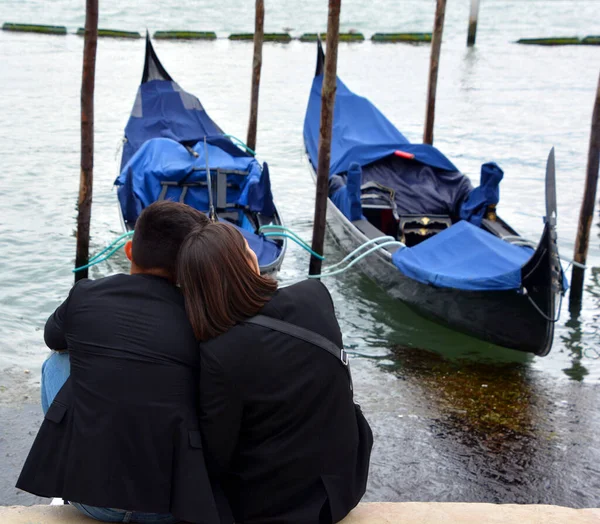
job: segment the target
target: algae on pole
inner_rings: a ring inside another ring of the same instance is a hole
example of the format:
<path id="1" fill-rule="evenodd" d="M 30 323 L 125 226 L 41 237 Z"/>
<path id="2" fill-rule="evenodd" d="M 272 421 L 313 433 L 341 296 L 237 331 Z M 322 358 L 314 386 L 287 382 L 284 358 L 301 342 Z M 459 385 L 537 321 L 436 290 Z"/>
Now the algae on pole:
<path id="1" fill-rule="evenodd" d="M 155 39 L 170 39 L 175 40 L 179 39 L 186 40 L 215 40 L 217 37 L 216 32 L 206 31 L 172 30 L 167 31 L 157 31 L 153 34 Z"/>
<path id="2" fill-rule="evenodd" d="M 65 35 L 67 34 L 67 30 L 65 26 L 38 25 L 30 24 L 21 24 L 7 22 L 3 24 L 2 29 L 5 31 L 24 32 L 48 34 Z"/>

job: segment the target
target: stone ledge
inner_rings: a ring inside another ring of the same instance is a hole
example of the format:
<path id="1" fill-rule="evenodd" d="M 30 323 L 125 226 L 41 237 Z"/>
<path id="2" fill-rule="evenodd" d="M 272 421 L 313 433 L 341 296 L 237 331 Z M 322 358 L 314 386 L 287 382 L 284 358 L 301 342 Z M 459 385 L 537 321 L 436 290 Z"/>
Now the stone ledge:
<path id="1" fill-rule="evenodd" d="M 547 505 L 504 505 L 473 503 L 437 503 L 410 502 L 406 503 L 361 503 L 341 524 L 394 524 L 398 523 L 409 524 L 479 524 L 484 522 L 488 524 L 545 524 L 553 522 L 575 524 L 598 524 L 600 520 L 600 509 L 573 509 L 564 507 Z M 37 505 L 28 507 L 18 506 L 0 506 L 0 523 L 5 524 L 87 524 L 98 522 L 80 514 L 75 508 L 68 506 Z"/>

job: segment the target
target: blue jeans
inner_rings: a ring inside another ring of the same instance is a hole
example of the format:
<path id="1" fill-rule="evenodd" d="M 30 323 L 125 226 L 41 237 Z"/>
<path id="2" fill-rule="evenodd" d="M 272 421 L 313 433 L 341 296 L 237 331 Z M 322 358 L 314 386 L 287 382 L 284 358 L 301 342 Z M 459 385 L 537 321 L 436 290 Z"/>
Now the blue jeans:
<path id="1" fill-rule="evenodd" d="M 41 401 L 44 414 L 48 411 L 49 406 L 70 375 L 70 364 L 68 352 L 62 353 L 52 352 L 49 358 L 43 363 L 41 379 Z M 75 502 L 69 502 L 83 514 L 100 521 L 148 524 L 176 524 L 180 520 L 169 514 L 146 513 L 110 508 L 102 508 L 80 504 Z"/>
<path id="2" fill-rule="evenodd" d="M 110 508 L 101 508 L 84 505 L 72 502 L 70 504 L 77 508 L 82 514 L 103 522 L 109 522 L 151 524 L 174 524 L 180 521 L 170 515 L 164 515 L 131 511 L 127 511 Z"/>

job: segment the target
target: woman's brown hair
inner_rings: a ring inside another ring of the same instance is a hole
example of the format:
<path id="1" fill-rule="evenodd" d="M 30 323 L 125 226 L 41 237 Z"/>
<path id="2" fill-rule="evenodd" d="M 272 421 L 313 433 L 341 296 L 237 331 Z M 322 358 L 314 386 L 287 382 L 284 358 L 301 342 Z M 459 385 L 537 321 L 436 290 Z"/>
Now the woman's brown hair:
<path id="1" fill-rule="evenodd" d="M 186 311 L 196 337 L 199 341 L 204 341 L 224 333 L 236 324 L 257 314 L 273 295 L 278 287 L 275 280 L 261 276 L 252 268 L 246 249 L 246 241 L 240 232 L 230 224 L 219 222 L 197 228 L 188 234 L 181 247 L 178 258 L 178 280 L 184 295 Z"/>

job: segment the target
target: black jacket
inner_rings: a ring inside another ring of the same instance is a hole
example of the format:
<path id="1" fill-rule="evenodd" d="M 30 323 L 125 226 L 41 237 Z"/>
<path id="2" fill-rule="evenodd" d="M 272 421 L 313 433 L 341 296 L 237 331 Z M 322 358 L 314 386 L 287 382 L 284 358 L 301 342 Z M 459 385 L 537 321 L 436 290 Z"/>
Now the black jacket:
<path id="1" fill-rule="evenodd" d="M 179 290 L 165 279 L 147 275 L 117 275 L 97 280 L 83 280 L 73 287 L 68 298 L 46 322 L 45 343 L 52 349 L 69 349 L 72 375 L 50 407 L 18 480 L 17 487 L 40 496 L 57 497 L 90 505 L 148 512 L 171 513 L 183 520 L 206 523 L 219 522 L 216 505 L 206 472 L 198 423 L 199 350 L 185 313 L 183 298 Z"/>
<path id="2" fill-rule="evenodd" d="M 289 336 L 260 326 L 240 324 L 224 334 L 201 345 L 200 420 L 209 472 L 221 481 L 236 521 L 246 523 L 311 523 L 339 521 L 357 504 L 365 491 L 372 440 L 371 430 L 353 400 L 347 373 L 341 363 L 323 349 Z M 342 338 L 330 295 L 324 285 L 313 279 L 279 290 L 260 313 L 277 318 L 321 334 L 342 347 Z"/>

